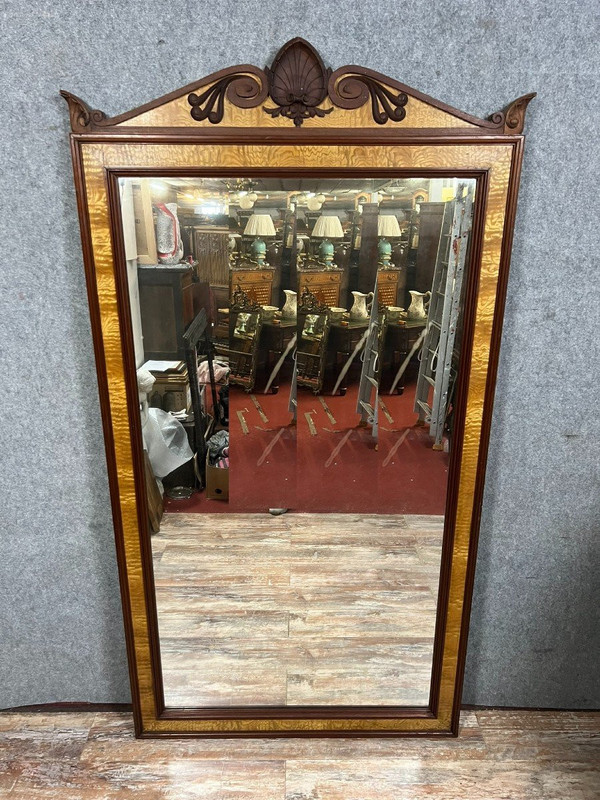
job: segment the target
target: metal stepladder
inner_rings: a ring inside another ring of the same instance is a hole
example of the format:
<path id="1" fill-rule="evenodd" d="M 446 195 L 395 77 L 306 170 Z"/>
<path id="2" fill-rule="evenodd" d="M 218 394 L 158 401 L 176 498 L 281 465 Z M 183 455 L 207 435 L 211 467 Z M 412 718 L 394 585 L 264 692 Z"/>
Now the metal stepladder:
<path id="1" fill-rule="evenodd" d="M 445 207 L 432 284 L 427 326 L 420 358 L 420 364 L 415 397 L 414 411 L 418 412 L 420 421 L 429 424 L 429 434 L 434 439 L 433 450 L 443 450 L 442 440 L 452 388 L 454 348 L 460 305 L 466 256 L 471 228 L 473 196 L 473 186 L 460 183 L 457 188 L 455 199 L 447 203 Z M 431 406 L 428 401 L 433 386 L 433 392 Z"/>
<path id="2" fill-rule="evenodd" d="M 288 403 L 288 410 L 292 415 L 294 424 L 296 424 L 297 420 L 298 403 L 297 398 L 297 371 L 296 356 L 294 351 L 293 360 L 293 372 Z"/>
<path id="3" fill-rule="evenodd" d="M 370 315 L 369 326 L 363 351 L 361 355 L 362 365 L 358 392 L 356 412 L 360 415 L 362 424 L 370 424 L 373 439 L 377 442 L 378 434 L 379 382 L 378 378 L 380 358 L 381 339 L 384 322 L 380 317 L 378 299 L 378 288 L 376 279 L 374 289 Z"/>

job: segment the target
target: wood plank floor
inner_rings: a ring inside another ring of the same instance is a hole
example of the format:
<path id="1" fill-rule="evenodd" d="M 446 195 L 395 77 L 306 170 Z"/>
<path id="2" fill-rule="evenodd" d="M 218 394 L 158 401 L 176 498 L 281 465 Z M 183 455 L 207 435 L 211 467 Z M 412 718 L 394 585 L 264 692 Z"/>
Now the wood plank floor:
<path id="1" fill-rule="evenodd" d="M 238 705 L 427 705 L 429 693 L 443 526 L 443 516 L 418 516 L 335 514 L 287 514 L 277 517 L 266 514 L 166 514 L 159 533 L 152 538 L 165 698 L 167 706 Z"/>
<path id="2" fill-rule="evenodd" d="M 493 711 L 463 712 L 459 739 L 431 740 L 406 739 L 326 740 L 134 740 L 130 713 L 0 713 L 0 797 L 10 800 L 293 800 L 515 800 L 596 800 L 600 795 L 600 712 Z"/>

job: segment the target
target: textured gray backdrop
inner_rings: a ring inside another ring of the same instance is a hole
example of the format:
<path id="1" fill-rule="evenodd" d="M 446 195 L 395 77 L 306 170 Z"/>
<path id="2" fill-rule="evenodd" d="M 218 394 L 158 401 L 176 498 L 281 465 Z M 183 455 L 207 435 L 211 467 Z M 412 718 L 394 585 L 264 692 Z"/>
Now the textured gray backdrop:
<path id="1" fill-rule="evenodd" d="M 11 0 L 3 3 L 0 79 L 3 101 L 0 321 L 3 489 L 0 546 L 0 707 L 55 701 L 128 701 L 129 691 L 98 400 L 68 144 L 67 108 L 57 91 L 64 87 L 111 114 L 122 112 L 232 63 L 268 63 L 280 45 L 297 34 L 309 38 L 333 68 L 352 62 L 374 68 L 474 115 L 485 116 L 527 91 L 539 92 L 528 113 L 526 155 L 516 230 L 484 508 L 464 700 L 469 703 L 564 707 L 598 707 L 598 571 L 600 410 L 598 406 L 598 193 L 599 21 L 596 1 L 453 0 L 270 2 L 263 0 L 96 2 Z"/>

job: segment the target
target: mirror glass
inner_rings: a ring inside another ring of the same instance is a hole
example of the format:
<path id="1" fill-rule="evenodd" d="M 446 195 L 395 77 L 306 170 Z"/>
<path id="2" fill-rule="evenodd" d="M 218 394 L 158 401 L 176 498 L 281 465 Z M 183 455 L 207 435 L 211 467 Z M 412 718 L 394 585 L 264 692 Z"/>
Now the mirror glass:
<path id="1" fill-rule="evenodd" d="M 249 178 L 241 177 L 129 177 L 120 179 L 121 212 L 139 395 L 149 534 L 151 538 L 164 694 L 167 707 L 240 706 L 427 706 L 429 699 L 447 490 L 475 180 L 454 178 Z"/>

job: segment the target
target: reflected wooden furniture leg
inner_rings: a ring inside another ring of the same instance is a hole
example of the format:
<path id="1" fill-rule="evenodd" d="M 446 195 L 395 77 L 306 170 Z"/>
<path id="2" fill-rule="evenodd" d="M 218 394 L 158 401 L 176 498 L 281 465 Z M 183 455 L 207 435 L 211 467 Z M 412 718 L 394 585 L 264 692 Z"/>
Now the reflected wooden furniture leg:
<path id="1" fill-rule="evenodd" d="M 146 450 L 144 450 L 144 464 L 149 525 L 151 533 L 157 533 L 160 529 L 160 524 L 164 510 L 163 499 Z"/>

